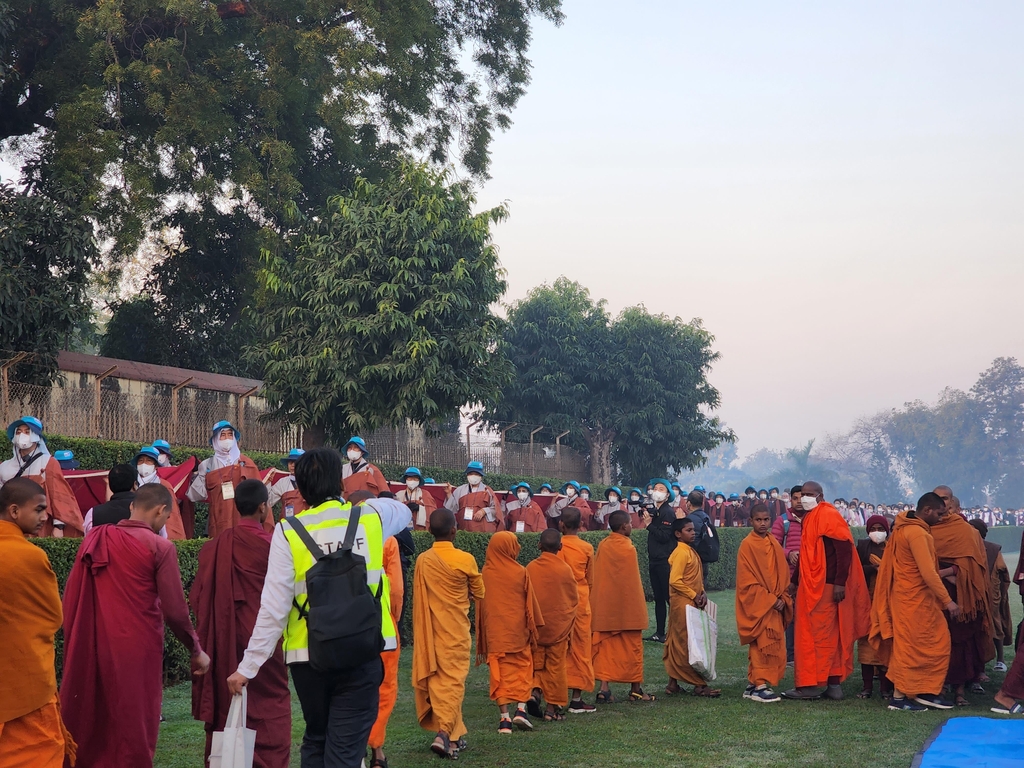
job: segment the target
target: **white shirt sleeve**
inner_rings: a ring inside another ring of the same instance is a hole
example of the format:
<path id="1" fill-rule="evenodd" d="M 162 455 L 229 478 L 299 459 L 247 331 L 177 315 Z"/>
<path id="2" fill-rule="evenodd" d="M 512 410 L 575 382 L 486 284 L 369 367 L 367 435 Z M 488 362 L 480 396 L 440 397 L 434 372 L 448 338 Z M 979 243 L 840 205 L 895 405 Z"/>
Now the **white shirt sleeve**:
<path id="1" fill-rule="evenodd" d="M 194 502 L 201 502 L 207 500 L 207 492 L 205 479 L 206 475 L 209 470 L 209 459 L 200 463 L 197 475 L 187 491 L 187 497 Z"/>
<path id="2" fill-rule="evenodd" d="M 454 514 L 458 512 L 460 495 L 457 488 L 450 497 L 444 502 L 444 507 Z"/>
<path id="3" fill-rule="evenodd" d="M 261 667 L 274 652 L 286 626 L 294 595 L 295 569 L 291 551 L 280 523 L 275 528 L 272 538 L 266 576 L 261 597 L 260 608 L 249 643 L 237 671 L 249 679 L 254 678 Z"/>
<path id="4" fill-rule="evenodd" d="M 83 532 L 83 536 L 89 533 L 93 526 L 93 509 L 95 508 L 90 508 L 86 514 L 84 518 Z"/>
<path id="5" fill-rule="evenodd" d="M 286 491 L 291 489 L 286 486 L 290 485 L 291 476 L 279 480 L 272 485 L 269 492 L 268 506 L 272 509 L 276 506 L 283 496 Z"/>
<path id="6" fill-rule="evenodd" d="M 412 520 L 411 510 L 404 504 L 396 499 L 386 498 L 378 498 L 376 499 L 369 499 L 363 504 L 374 510 L 380 516 L 382 527 L 382 537 L 386 539 L 399 533 L 408 528 Z"/>

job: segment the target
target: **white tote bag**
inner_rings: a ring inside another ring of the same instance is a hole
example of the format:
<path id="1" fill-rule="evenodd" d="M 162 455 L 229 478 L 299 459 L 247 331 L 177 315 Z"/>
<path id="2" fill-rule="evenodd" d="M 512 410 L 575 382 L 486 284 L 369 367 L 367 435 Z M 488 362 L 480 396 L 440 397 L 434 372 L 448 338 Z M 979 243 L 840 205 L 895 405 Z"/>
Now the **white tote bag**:
<path id="1" fill-rule="evenodd" d="M 227 717 L 224 730 L 213 734 L 209 762 L 210 768 L 253 768 L 256 731 L 246 727 L 247 719 L 247 690 L 243 687 L 241 695 L 233 696 Z"/>
<path id="2" fill-rule="evenodd" d="M 717 675 L 716 671 L 717 639 L 717 605 L 709 600 L 703 611 L 691 605 L 686 605 L 686 617 L 688 637 L 688 652 L 690 665 L 708 681 L 716 680 Z"/>

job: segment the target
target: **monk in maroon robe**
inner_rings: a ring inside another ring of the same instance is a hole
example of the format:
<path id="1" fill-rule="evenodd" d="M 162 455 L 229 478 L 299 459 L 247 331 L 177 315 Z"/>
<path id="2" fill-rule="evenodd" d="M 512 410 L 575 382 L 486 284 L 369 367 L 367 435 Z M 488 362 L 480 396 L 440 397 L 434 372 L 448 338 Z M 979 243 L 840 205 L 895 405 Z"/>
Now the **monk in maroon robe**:
<path id="1" fill-rule="evenodd" d="M 203 546 L 199 554 L 197 574 L 190 593 L 190 602 L 195 614 L 199 639 L 212 655 L 212 673 L 193 680 L 192 712 L 194 718 L 206 724 L 206 759 L 210 754 L 213 733 L 224 729 L 232 697 L 225 681 L 237 668 L 248 645 L 259 610 L 270 551 L 271 535 L 264 530 L 263 523 L 270 514 L 269 495 L 265 484 L 258 480 L 244 480 L 236 487 L 234 500 L 240 515 L 239 524 L 222 532 Z M 288 768 L 291 739 L 291 712 L 287 673 L 280 645 L 248 686 L 247 727 L 256 730 L 254 768 Z"/>
<path id="2" fill-rule="evenodd" d="M 165 621 L 177 638 L 191 651 L 193 674 L 202 675 L 209 671 L 210 661 L 193 629 L 183 592 L 175 545 L 157 535 L 171 514 L 171 493 L 163 484 L 148 484 L 137 491 L 128 520 L 95 528 L 83 541 L 66 585 L 63 602 L 65 643 L 63 675 L 60 698 L 65 724 L 78 743 L 76 768 L 144 768 L 152 765 L 158 738 L 162 692 L 162 671 Z"/>

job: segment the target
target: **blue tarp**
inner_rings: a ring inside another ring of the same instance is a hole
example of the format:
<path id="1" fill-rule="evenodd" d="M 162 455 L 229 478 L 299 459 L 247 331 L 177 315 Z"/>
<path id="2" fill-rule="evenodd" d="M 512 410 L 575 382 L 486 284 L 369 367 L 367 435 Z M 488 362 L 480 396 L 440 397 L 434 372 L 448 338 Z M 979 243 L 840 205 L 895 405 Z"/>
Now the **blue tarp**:
<path id="1" fill-rule="evenodd" d="M 969 717 L 959 717 L 948 720 L 938 731 L 914 761 L 914 768 L 1019 768 L 1024 768 L 1024 719 Z"/>

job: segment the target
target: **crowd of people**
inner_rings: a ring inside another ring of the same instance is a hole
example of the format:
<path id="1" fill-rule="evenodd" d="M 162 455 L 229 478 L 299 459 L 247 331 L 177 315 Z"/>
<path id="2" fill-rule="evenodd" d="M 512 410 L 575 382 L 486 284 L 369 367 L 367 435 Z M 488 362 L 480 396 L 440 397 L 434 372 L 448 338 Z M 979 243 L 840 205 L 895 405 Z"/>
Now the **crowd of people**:
<path id="1" fill-rule="evenodd" d="M 164 625 L 191 651 L 194 717 L 205 724 L 207 758 L 213 753 L 235 696 L 247 695 L 247 726 L 255 731 L 255 766 L 287 767 L 291 748 L 289 671 L 306 726 L 300 751 L 302 766 L 387 768 L 387 726 L 397 700 L 400 647 L 412 641 L 412 686 L 419 725 L 431 735 L 423 746 L 443 758 L 456 759 L 468 743 L 462 704 L 471 663 L 486 664 L 499 734 L 533 730 L 539 720 L 553 725 L 619 701 L 653 703 L 657 696 L 645 690 L 644 641 L 662 643 L 666 696 L 720 697 L 703 654 L 714 650 L 688 634 L 688 615 L 709 614 L 705 567 L 719 558 L 717 527 L 742 524 L 750 528 L 737 553 L 735 608 L 739 641 L 749 649 L 745 699 L 758 703 L 844 698 L 842 682 L 861 666 L 863 699 L 873 697 L 875 680 L 891 711 L 914 712 L 967 706 L 969 693 L 984 693 L 985 666 L 1012 642 L 1008 586 L 1024 586 L 1022 567 L 1011 576 L 982 519 L 968 522 L 950 488 L 940 486 L 891 519 L 877 513 L 863 521 L 869 537 L 856 542 L 848 520 L 814 480 L 749 502 L 742 518 L 697 489 L 687 492 L 662 477 L 626 494 L 610 487 L 603 504 L 590 503 L 586 487 L 572 481 L 559 490 L 518 484 L 505 495 L 490 489 L 481 463 L 468 464 L 463 485 L 441 489 L 410 467 L 399 488 L 389 485 L 358 437 L 345 446 L 346 461 L 333 448 L 291 452 L 281 460 L 289 473 L 269 486 L 239 449 L 240 432 L 229 423 L 216 424 L 210 435 L 215 454 L 199 466 L 186 494 L 210 504 L 210 539 L 202 548 L 194 584 L 186 598 L 171 535 L 176 489 L 151 479 L 162 460 L 159 448 L 141 449 L 132 464 L 110 469 L 111 499 L 91 509 L 81 521 L 84 536 L 62 598 L 46 554 L 26 540 L 54 526 L 50 460 L 40 462 L 42 425 L 22 419 L 8 433 L 34 437 L 14 442 L 18 470 L 41 463 L 43 474 L 0 470 L 0 578 L 6 586 L 0 622 L 8 653 L 0 655 L 0 766 L 152 766 L 160 723 Z M 1024 714 L 1024 654 L 1016 654 L 990 709 L 1009 715 Z M 638 557 L 631 535 L 635 527 L 645 528 L 656 624 L 652 635 Z M 458 530 L 491 533 L 483 566 L 453 545 Z M 518 532 L 539 531 L 540 557 L 522 566 Z M 428 530 L 434 543 L 410 565 L 412 529 Z M 59 694 L 54 665 L 54 635 L 64 627 L 63 675 Z M 411 593 L 413 633 L 402 637 L 402 615 Z M 603 528 L 610 531 L 595 548 L 578 534 Z M 795 687 L 780 694 L 775 691 L 793 663 Z"/>

